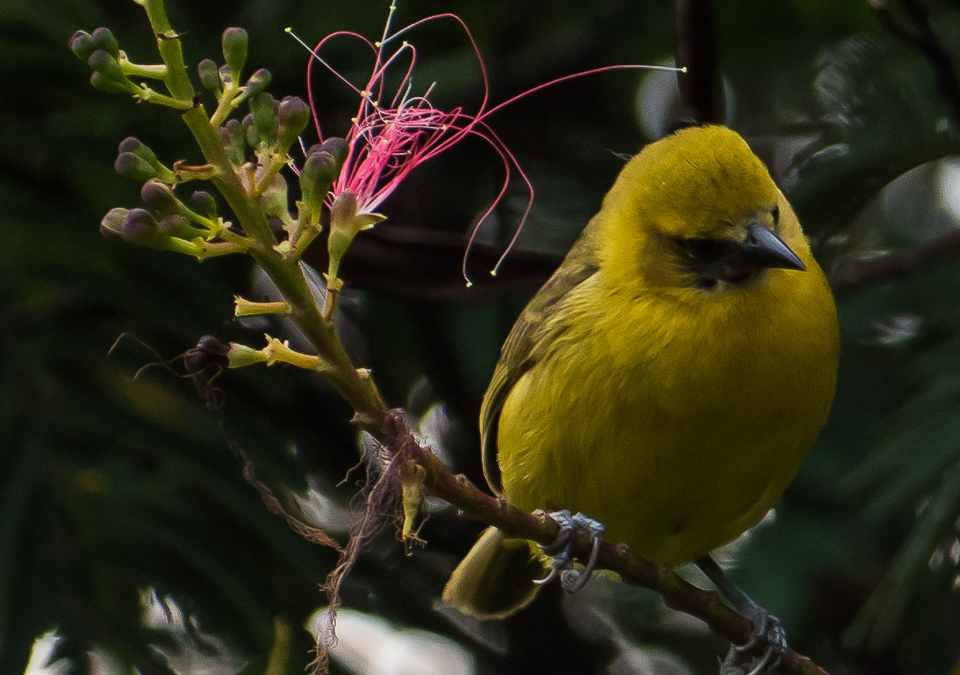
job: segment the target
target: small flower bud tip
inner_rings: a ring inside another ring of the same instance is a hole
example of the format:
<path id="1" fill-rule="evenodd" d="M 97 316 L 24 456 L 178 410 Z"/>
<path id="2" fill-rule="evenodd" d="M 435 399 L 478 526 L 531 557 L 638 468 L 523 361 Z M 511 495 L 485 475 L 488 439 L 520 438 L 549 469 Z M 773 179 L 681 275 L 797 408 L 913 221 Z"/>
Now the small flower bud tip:
<path id="1" fill-rule="evenodd" d="M 145 181 L 158 175 L 155 167 L 141 157 L 131 152 L 122 152 L 116 159 L 114 167 L 116 172 L 121 176 L 140 181 Z"/>
<path id="2" fill-rule="evenodd" d="M 235 27 L 229 27 L 223 32 L 222 39 L 222 49 L 225 61 L 230 67 L 233 72 L 238 76 L 242 70 L 247 58 L 248 46 L 248 34 L 243 28 Z"/>
<path id="3" fill-rule="evenodd" d="M 78 30 L 70 37 L 69 45 L 72 52 L 79 58 L 84 61 L 88 61 L 90 56 L 98 49 L 91 35 L 82 30 Z"/>
<path id="4" fill-rule="evenodd" d="M 349 144 L 345 139 L 338 137 L 330 137 L 321 142 L 320 149 L 329 153 L 335 158 L 337 169 L 341 166 L 346 159 L 349 151 Z"/>
<path id="5" fill-rule="evenodd" d="M 119 46 L 118 42 L 110 30 L 105 27 L 98 27 L 91 35 L 92 40 L 97 49 L 104 50 L 116 59 L 119 54 Z"/>
<path id="6" fill-rule="evenodd" d="M 118 153 L 123 153 L 128 152 L 137 155 L 146 161 L 152 164 L 156 163 L 157 159 L 155 153 L 138 139 L 132 136 L 124 139 L 120 144 L 118 148 Z"/>
<path id="7" fill-rule="evenodd" d="M 289 148 L 306 128 L 310 120 L 311 114 L 309 106 L 299 97 L 287 96 L 280 103 L 277 110 L 278 132 L 278 145 L 280 150 L 284 151 Z"/>
<path id="8" fill-rule="evenodd" d="M 154 244 L 160 234 L 158 223 L 150 212 L 141 208 L 136 208 L 129 211 L 121 226 L 120 236 L 127 242 L 147 246 Z"/>
<path id="9" fill-rule="evenodd" d="M 260 93 L 265 90 L 272 80 L 272 76 L 268 70 L 261 68 L 253 73 L 247 82 L 245 88 L 248 96 L 252 96 Z"/>
<path id="10" fill-rule="evenodd" d="M 180 201 L 169 186 L 154 178 L 145 182 L 141 189 L 141 198 L 145 206 L 157 212 L 161 215 L 167 215 L 177 213 L 181 210 L 182 206 Z"/>
<path id="11" fill-rule="evenodd" d="M 209 59 L 204 59 L 197 65 L 199 78 L 203 87 L 209 91 L 215 96 L 219 97 L 222 92 L 220 76 L 215 62 Z"/>
<path id="12" fill-rule="evenodd" d="M 218 70 L 218 76 L 220 81 L 223 86 L 226 86 L 233 81 L 233 71 L 229 65 L 222 65 Z"/>
<path id="13" fill-rule="evenodd" d="M 90 56 L 88 60 L 88 65 L 95 71 L 111 77 L 124 78 L 122 71 L 116 58 L 106 51 L 102 49 L 96 49 Z"/>
<path id="14" fill-rule="evenodd" d="M 195 191 L 190 198 L 191 205 L 193 206 L 194 210 L 207 217 L 213 219 L 217 217 L 217 205 L 213 196 L 209 193 L 205 191 Z"/>
<path id="15" fill-rule="evenodd" d="M 117 238 L 121 237 L 122 226 L 129 213 L 128 209 L 118 207 L 110 210 L 102 219 L 100 225 L 100 231 L 103 236 L 110 238 Z"/>

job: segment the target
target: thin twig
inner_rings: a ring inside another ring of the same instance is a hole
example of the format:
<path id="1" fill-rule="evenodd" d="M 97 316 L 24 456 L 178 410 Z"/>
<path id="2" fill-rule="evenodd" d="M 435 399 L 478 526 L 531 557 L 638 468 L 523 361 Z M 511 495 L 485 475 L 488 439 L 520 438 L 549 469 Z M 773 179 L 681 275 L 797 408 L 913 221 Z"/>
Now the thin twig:
<path id="1" fill-rule="evenodd" d="M 681 102 L 680 125 L 700 124 L 722 121 L 723 114 L 717 104 L 722 100 L 719 94 L 722 86 L 718 71 L 714 25 L 713 0 L 674 0 L 677 29 L 676 66 L 688 69 L 677 75 Z"/>
<path id="2" fill-rule="evenodd" d="M 878 259 L 864 262 L 842 269 L 839 273 L 831 276 L 830 282 L 835 295 L 839 297 L 900 278 L 942 262 L 956 260 L 960 255 L 960 232 L 950 232 L 938 239 L 906 252 L 888 255 Z"/>

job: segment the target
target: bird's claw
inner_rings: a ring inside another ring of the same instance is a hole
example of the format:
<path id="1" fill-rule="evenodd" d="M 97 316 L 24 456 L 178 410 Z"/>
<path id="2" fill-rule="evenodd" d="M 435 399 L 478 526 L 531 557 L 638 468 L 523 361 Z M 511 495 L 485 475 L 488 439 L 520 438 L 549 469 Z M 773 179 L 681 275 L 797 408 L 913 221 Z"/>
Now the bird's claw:
<path id="1" fill-rule="evenodd" d="M 777 617 L 770 614 L 758 605 L 754 604 L 744 615 L 753 622 L 754 629 L 749 640 L 744 645 L 732 645 L 720 670 L 720 675 L 758 675 L 777 672 L 782 659 L 783 652 L 787 649 L 786 633 Z M 750 654 L 761 639 L 766 639 L 767 647 L 759 657 L 755 657 Z"/>
<path id="2" fill-rule="evenodd" d="M 533 583 L 543 586 L 559 576 L 563 589 L 570 593 L 577 592 L 584 586 L 591 576 L 595 566 L 598 553 L 605 529 L 602 523 L 579 512 L 572 516 L 568 510 L 548 512 L 548 515 L 560 525 L 557 539 L 549 545 L 539 547 L 552 558 L 550 571 L 547 576 Z M 578 528 L 585 528 L 591 536 L 592 544 L 591 555 L 583 571 L 574 569 L 572 551 L 575 533 Z"/>

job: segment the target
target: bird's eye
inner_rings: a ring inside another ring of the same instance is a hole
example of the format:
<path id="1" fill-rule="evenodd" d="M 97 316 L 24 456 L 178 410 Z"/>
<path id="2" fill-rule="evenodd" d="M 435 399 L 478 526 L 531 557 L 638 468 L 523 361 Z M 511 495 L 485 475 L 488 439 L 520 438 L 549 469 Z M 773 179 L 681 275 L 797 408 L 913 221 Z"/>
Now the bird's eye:
<path id="1" fill-rule="evenodd" d="M 774 227 L 778 224 L 780 213 L 779 207 L 778 205 L 773 208 L 771 213 Z"/>
<path id="2" fill-rule="evenodd" d="M 689 238 L 681 240 L 681 244 L 686 253 L 697 262 L 703 264 L 712 263 L 727 257 L 736 251 L 736 245 L 734 242 L 707 238 Z"/>

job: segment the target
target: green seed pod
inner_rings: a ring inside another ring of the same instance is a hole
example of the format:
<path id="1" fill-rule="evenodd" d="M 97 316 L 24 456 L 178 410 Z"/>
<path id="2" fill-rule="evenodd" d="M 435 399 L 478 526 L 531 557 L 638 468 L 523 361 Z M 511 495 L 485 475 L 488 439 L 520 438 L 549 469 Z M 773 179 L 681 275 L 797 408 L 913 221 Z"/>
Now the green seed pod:
<path id="1" fill-rule="evenodd" d="M 91 35 L 81 30 L 77 30 L 71 37 L 69 43 L 70 48 L 77 57 L 86 62 L 97 49 L 97 47 Z"/>
<path id="2" fill-rule="evenodd" d="M 119 175 L 139 181 L 145 181 L 156 176 L 157 172 L 155 167 L 140 156 L 130 152 L 121 152 L 115 161 L 114 169 Z"/>
<path id="3" fill-rule="evenodd" d="M 253 73 L 245 85 L 245 92 L 247 97 L 253 96 L 263 92 L 272 80 L 272 76 L 267 69 L 261 68 Z"/>
<path id="4" fill-rule="evenodd" d="M 100 225 L 100 231 L 102 235 L 108 238 L 120 238 L 123 224 L 129 213 L 128 209 L 118 207 L 110 210 L 102 219 Z"/>
<path id="5" fill-rule="evenodd" d="M 93 31 L 91 36 L 96 48 L 105 51 L 117 60 L 119 53 L 119 46 L 118 42 L 110 30 L 105 27 L 99 27 Z"/>
<path id="6" fill-rule="evenodd" d="M 246 61 L 248 48 L 248 34 L 243 28 L 235 27 L 229 27 L 223 32 L 222 39 L 222 48 L 225 62 L 238 77 Z"/>
<path id="7" fill-rule="evenodd" d="M 190 204 L 195 211 L 211 219 L 217 218 L 217 205 L 213 196 L 209 193 L 205 191 L 195 191 L 190 198 Z"/>
<path id="8" fill-rule="evenodd" d="M 280 103 L 277 110 L 278 130 L 277 143 L 279 152 L 286 152 L 306 128 L 310 120 L 311 112 L 309 106 L 299 97 L 287 96 Z"/>
<path id="9" fill-rule="evenodd" d="M 153 178 L 145 182 L 140 190 L 141 198 L 145 206 L 152 210 L 162 217 L 171 214 L 181 213 L 183 209 L 183 205 L 175 195 L 171 187 L 159 180 Z"/>
<path id="10" fill-rule="evenodd" d="M 202 86 L 215 96 L 219 98 L 222 94 L 222 90 L 220 78 L 216 64 L 211 59 L 204 59 L 198 65 L 198 75 Z"/>
<path id="11" fill-rule="evenodd" d="M 145 209 L 136 208 L 129 211 L 121 226 L 120 235 L 126 242 L 147 246 L 155 246 L 162 242 L 166 237 L 160 230 L 156 218 Z"/>

